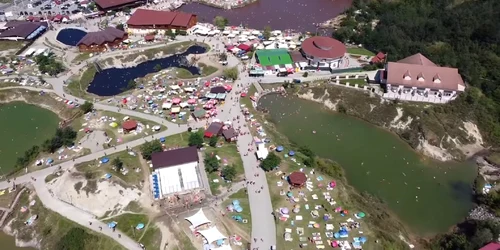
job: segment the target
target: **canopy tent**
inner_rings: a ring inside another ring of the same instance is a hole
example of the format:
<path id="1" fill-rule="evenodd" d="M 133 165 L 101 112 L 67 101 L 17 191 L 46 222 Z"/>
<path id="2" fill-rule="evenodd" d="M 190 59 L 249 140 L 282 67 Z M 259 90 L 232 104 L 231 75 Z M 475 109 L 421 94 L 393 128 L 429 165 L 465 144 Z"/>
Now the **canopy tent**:
<path id="1" fill-rule="evenodd" d="M 211 250 L 232 250 L 231 246 L 229 245 L 222 245 L 219 247 L 215 248 L 211 248 Z"/>
<path id="2" fill-rule="evenodd" d="M 222 234 L 216 227 L 212 227 L 206 230 L 201 230 L 197 232 L 204 237 L 207 241 L 209 244 L 221 239 L 227 239 L 227 237 Z"/>
<path id="3" fill-rule="evenodd" d="M 253 35 L 259 35 L 260 33 L 260 31 L 256 30 L 255 30 L 250 33 Z"/>
<path id="4" fill-rule="evenodd" d="M 212 222 L 205 216 L 205 215 L 202 209 L 201 208 L 198 212 L 191 216 L 184 218 L 187 220 L 192 224 L 194 228 L 196 228 L 202 225 L 207 224 Z"/>

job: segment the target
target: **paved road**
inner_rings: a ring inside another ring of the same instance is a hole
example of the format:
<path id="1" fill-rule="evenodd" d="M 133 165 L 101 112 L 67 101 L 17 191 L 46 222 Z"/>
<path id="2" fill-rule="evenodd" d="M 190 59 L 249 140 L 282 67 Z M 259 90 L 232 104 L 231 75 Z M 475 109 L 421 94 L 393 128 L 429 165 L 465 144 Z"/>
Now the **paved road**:
<path id="1" fill-rule="evenodd" d="M 135 111 L 102 104 L 95 103 L 94 107 L 99 110 L 112 111 L 156 122 L 168 126 L 168 130 L 142 139 L 138 139 L 118 146 L 78 158 L 73 161 L 69 161 L 18 177 L 15 182 L 18 184 L 32 182 L 41 200 L 47 207 L 89 229 L 99 232 L 97 225 L 102 225 L 88 213 L 59 200 L 50 194 L 44 182 L 45 177 L 57 170 L 58 166 L 65 170 L 72 168 L 75 164 L 92 160 L 124 150 L 128 147 L 137 147 L 146 141 L 187 131 L 187 125 L 177 125 L 156 116 Z M 245 154 L 250 146 L 255 148 L 251 134 L 239 137 L 237 144 L 243 161 L 246 179 L 257 183 L 248 187 L 248 193 L 252 218 L 252 238 L 256 239 L 252 244 L 252 248 L 267 249 L 276 244 L 276 231 L 274 219 L 271 214 L 272 206 L 265 174 L 258 166 L 257 160 L 253 153 Z M 243 126 L 243 115 L 239 106 L 237 92 L 250 85 L 255 79 L 242 76 L 240 80 L 236 81 L 235 86 L 218 115 L 218 119 L 231 121 L 239 115 L 242 132 L 249 132 L 248 128 Z M 56 78 L 47 78 L 47 82 L 52 85 L 53 89 L 44 91 L 52 92 L 61 97 L 83 104 L 85 101 L 64 92 L 64 81 L 68 80 L 69 74 Z M 138 245 L 133 240 L 122 234 L 122 238 L 118 238 L 118 232 L 113 233 L 103 227 L 103 233 L 111 237 L 128 249 L 138 249 Z M 13 184 L 5 182 L 0 182 L 0 189 L 8 188 Z M 78 72 L 86 63 L 72 67 L 72 72 Z M 8 87 L 2 89 L 19 88 L 40 91 L 39 88 L 21 87 Z M 230 60 L 236 60 L 232 55 Z M 238 127 L 237 121 L 234 125 Z M 91 227 L 89 221 L 93 222 Z"/>

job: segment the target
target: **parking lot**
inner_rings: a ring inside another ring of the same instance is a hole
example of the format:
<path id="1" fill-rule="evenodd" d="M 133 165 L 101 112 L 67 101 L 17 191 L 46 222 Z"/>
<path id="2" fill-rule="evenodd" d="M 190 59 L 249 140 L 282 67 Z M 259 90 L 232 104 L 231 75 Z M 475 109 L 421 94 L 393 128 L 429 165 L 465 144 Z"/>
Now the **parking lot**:
<path id="1" fill-rule="evenodd" d="M 20 17 L 36 16 L 40 17 L 45 16 L 53 16 L 58 14 L 65 15 L 69 15 L 76 14 L 81 12 L 86 13 L 92 12 L 87 8 L 89 1 L 82 1 L 60 0 L 55 1 L 51 0 L 35 0 L 31 1 L 27 0 L 15 0 L 12 4 L 4 6 L 0 6 L 3 13 L 1 13 L 4 17 L 7 12 L 6 18 L 11 19 L 17 19 Z M 9 17 L 9 12 L 11 12 L 13 16 Z"/>

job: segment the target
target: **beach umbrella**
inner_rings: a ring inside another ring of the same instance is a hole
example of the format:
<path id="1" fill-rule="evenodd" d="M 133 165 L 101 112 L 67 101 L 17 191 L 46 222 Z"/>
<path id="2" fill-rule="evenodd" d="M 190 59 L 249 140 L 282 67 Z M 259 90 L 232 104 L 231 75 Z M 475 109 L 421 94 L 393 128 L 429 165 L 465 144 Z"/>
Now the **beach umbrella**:
<path id="1" fill-rule="evenodd" d="M 335 233 L 334 234 L 334 238 L 338 238 L 336 239 L 340 238 L 340 234 L 337 232 Z"/>
<path id="2" fill-rule="evenodd" d="M 293 195 L 293 193 L 289 191 L 287 194 L 288 197 L 292 197 Z"/>
<path id="3" fill-rule="evenodd" d="M 357 217 L 362 218 L 363 218 L 367 215 L 363 212 L 361 212 L 357 214 Z"/>
<path id="4" fill-rule="evenodd" d="M 295 154 L 295 152 L 293 151 L 289 151 L 288 155 L 289 153 L 289 156 L 294 156 Z"/>
<path id="5" fill-rule="evenodd" d="M 161 137 L 160 140 L 161 143 L 163 143 L 167 140 L 166 139 L 165 137 Z"/>
<path id="6" fill-rule="evenodd" d="M 195 104 L 196 103 L 196 99 L 189 99 L 188 102 L 188 104 Z"/>
<path id="7" fill-rule="evenodd" d="M 282 152 L 284 150 L 283 146 L 278 146 L 276 149 L 277 152 Z"/>
<path id="8" fill-rule="evenodd" d="M 105 163 L 109 162 L 109 158 L 105 157 L 101 159 L 101 163 Z"/>
<path id="9" fill-rule="evenodd" d="M 363 236 L 364 237 L 360 237 L 360 239 L 359 239 L 361 243 L 365 243 L 367 240 L 367 238 Z"/>
<path id="10" fill-rule="evenodd" d="M 137 224 L 136 229 L 140 230 L 144 228 L 146 226 L 142 223 L 138 223 L 140 224 Z"/>
<path id="11" fill-rule="evenodd" d="M 238 206 L 240 204 L 239 200 L 233 200 L 232 204 L 235 206 Z"/>
<path id="12" fill-rule="evenodd" d="M 336 186 L 336 182 L 335 181 L 331 181 L 329 184 L 330 187 L 333 188 Z"/>
<path id="13" fill-rule="evenodd" d="M 240 97 L 241 96 L 242 97 L 246 97 L 248 95 L 245 93 L 241 93 Z"/>
<path id="14" fill-rule="evenodd" d="M 174 98 L 172 101 L 172 103 L 177 104 L 179 104 L 182 100 L 179 98 Z"/>
<path id="15" fill-rule="evenodd" d="M 286 208 L 281 208 L 280 211 L 282 214 L 288 214 L 289 212 L 288 208 L 284 207 Z"/>

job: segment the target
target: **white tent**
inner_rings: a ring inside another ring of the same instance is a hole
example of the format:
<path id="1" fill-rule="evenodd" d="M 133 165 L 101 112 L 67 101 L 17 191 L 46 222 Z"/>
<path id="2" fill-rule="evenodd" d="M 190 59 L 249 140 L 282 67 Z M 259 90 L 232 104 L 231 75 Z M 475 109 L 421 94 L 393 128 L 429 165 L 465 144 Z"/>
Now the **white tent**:
<path id="1" fill-rule="evenodd" d="M 241 37 L 240 35 L 238 41 L 243 42 L 248 41 L 248 37 L 243 35 Z"/>
<path id="2" fill-rule="evenodd" d="M 275 30 L 270 33 L 275 36 L 282 34 L 281 33 L 281 31 L 279 30 Z"/>
<path id="3" fill-rule="evenodd" d="M 273 43 L 273 41 L 263 41 L 263 42 L 264 45 L 268 45 Z"/>
<path id="4" fill-rule="evenodd" d="M 222 33 L 222 34 L 227 35 L 231 34 L 230 33 L 230 31 L 228 30 L 224 30 Z"/>
<path id="5" fill-rule="evenodd" d="M 221 31 L 217 29 L 212 31 L 214 32 L 212 33 L 216 34 L 220 34 L 221 32 Z"/>
<path id="6" fill-rule="evenodd" d="M 289 49 L 295 49 L 297 46 L 294 44 L 290 44 L 289 47 Z"/>
<path id="7" fill-rule="evenodd" d="M 202 209 L 200 209 L 197 213 L 189 217 L 184 218 L 189 221 L 195 229 L 196 228 L 205 224 L 211 223 L 211 222 L 205 215 Z"/>
<path id="8" fill-rule="evenodd" d="M 251 35 L 247 38 L 250 40 L 258 39 L 257 38 L 257 37 L 253 35 Z"/>
<path id="9" fill-rule="evenodd" d="M 234 34 L 230 34 L 226 37 L 231 38 L 233 38 L 237 36 Z"/>
<path id="10" fill-rule="evenodd" d="M 251 32 L 251 34 L 256 35 L 260 35 L 260 31 L 256 30 L 255 30 Z"/>
<path id="11" fill-rule="evenodd" d="M 168 102 L 164 102 L 162 105 L 162 109 L 170 109 L 172 107 L 172 103 Z"/>
<path id="12" fill-rule="evenodd" d="M 296 43 L 292 41 L 291 41 L 287 43 L 291 46 L 292 45 L 296 45 Z"/>
<path id="13" fill-rule="evenodd" d="M 211 227 L 210 229 L 198 231 L 198 233 L 202 235 L 207 241 L 210 244 L 218 240 L 223 239 L 227 239 L 227 237 L 222 234 L 216 227 Z"/>
<path id="14" fill-rule="evenodd" d="M 232 33 L 233 34 L 237 35 L 241 33 L 240 32 L 239 30 L 233 30 Z"/>
<path id="15" fill-rule="evenodd" d="M 211 31 L 207 32 L 208 37 L 209 36 L 211 36 L 215 35 L 215 32 L 214 31 Z"/>
<path id="16" fill-rule="evenodd" d="M 215 248 L 211 248 L 211 250 L 232 250 L 231 246 L 229 245 L 222 245 L 222 246 Z"/>
<path id="17" fill-rule="evenodd" d="M 260 44 L 255 48 L 259 50 L 260 50 L 265 48 L 264 45 Z"/>
<path id="18" fill-rule="evenodd" d="M 288 45 L 284 43 L 280 43 L 278 47 L 281 48 L 287 49 L 288 47 Z"/>
<path id="19" fill-rule="evenodd" d="M 267 40 L 272 41 L 276 40 L 276 38 L 275 37 L 271 37 Z"/>
<path id="20" fill-rule="evenodd" d="M 246 35 L 246 36 L 250 35 L 250 32 L 248 31 L 244 31 L 243 30 L 242 35 Z"/>
<path id="21" fill-rule="evenodd" d="M 292 37 L 288 36 L 287 35 L 284 39 L 288 41 L 292 40 Z"/>

